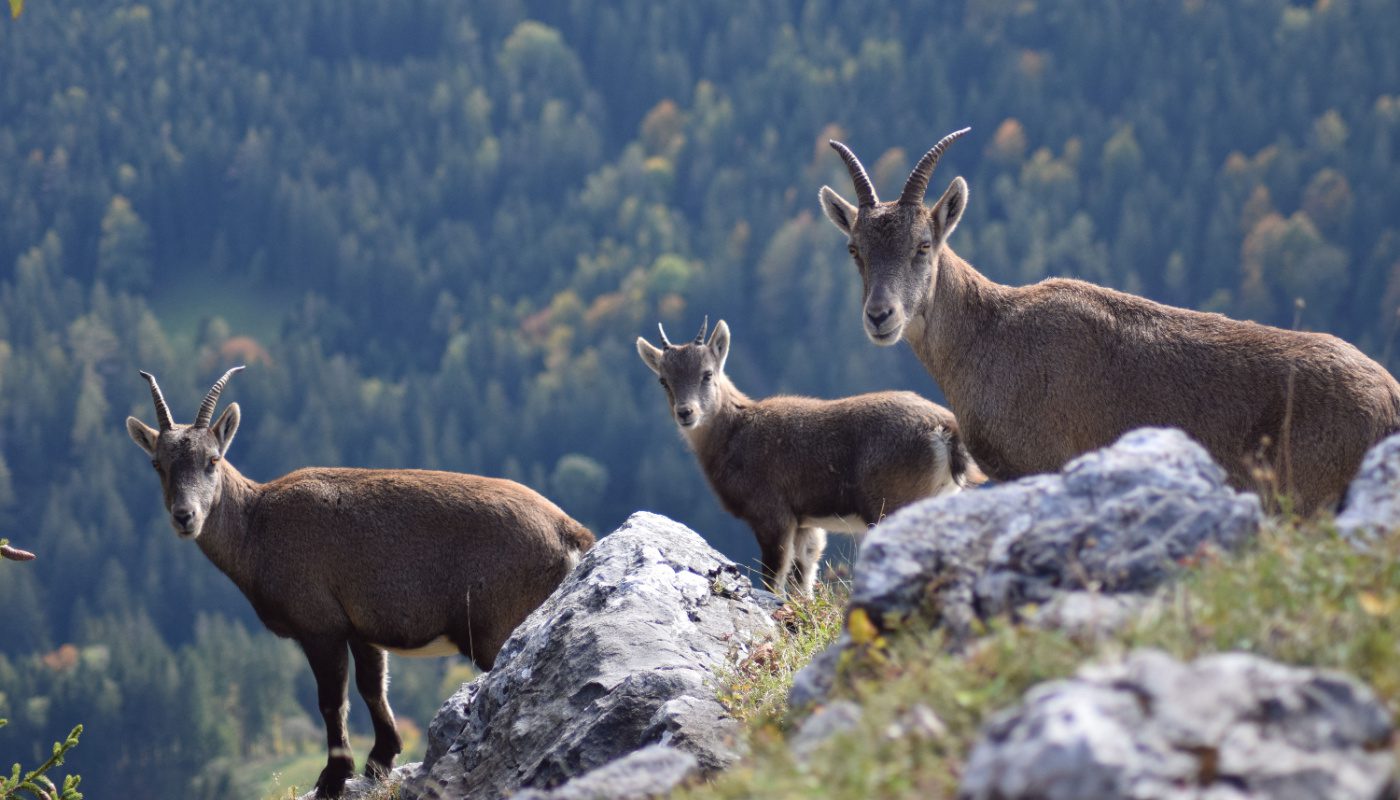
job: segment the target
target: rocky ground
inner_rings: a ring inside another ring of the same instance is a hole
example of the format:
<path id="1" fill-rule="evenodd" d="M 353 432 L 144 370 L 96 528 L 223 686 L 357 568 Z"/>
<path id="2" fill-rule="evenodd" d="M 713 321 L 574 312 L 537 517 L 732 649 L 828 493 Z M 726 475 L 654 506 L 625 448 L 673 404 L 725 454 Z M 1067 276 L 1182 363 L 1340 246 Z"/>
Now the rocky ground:
<path id="1" fill-rule="evenodd" d="M 843 797 L 1080 798 L 1395 798 L 1397 748 L 1393 708 L 1400 695 L 1400 436 L 1381 444 L 1369 456 L 1336 522 L 1270 519 L 1255 495 L 1234 491 L 1201 448 L 1176 431 L 1144 429 L 1047 475 L 925 502 L 892 516 L 865 537 L 846 599 L 840 590 L 782 608 L 690 530 L 663 517 L 639 513 L 595 548 L 553 597 L 519 628 L 492 671 L 456 692 L 433 721 L 426 759 L 395 772 L 404 798 Z M 818 642 L 831 642 L 796 674 Z"/>

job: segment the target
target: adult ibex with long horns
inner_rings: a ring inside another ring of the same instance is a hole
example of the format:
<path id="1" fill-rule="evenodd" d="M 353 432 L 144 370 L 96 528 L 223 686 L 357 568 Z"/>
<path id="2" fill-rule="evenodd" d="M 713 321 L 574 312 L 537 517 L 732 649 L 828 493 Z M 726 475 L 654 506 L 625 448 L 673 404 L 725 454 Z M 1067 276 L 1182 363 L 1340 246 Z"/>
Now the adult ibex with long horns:
<path id="1" fill-rule="evenodd" d="M 1028 287 L 1009 287 L 990 281 L 952 251 L 947 242 L 967 207 L 968 185 L 958 176 L 933 206 L 924 205 L 925 191 L 940 156 L 967 128 L 943 138 L 919 160 L 897 201 L 882 203 L 859 160 L 844 144 L 832 141 L 854 180 L 856 206 L 825 185 L 819 192 L 823 212 L 844 233 L 864 285 L 863 325 L 870 340 L 884 347 L 906 339 L 949 400 L 973 457 L 990 476 L 1003 480 L 1057 469 L 1077 454 L 1109 444 L 1126 431 L 1141 426 L 1179 427 L 1205 446 L 1237 486 L 1254 488 L 1258 454 L 1277 469 L 1282 488 L 1292 493 L 1298 510 L 1305 512 L 1338 502 L 1371 444 L 1400 429 L 1400 386 L 1386 370 L 1334 335 L 1285 330 L 1169 306 L 1078 280 L 1049 279 Z"/>
<path id="2" fill-rule="evenodd" d="M 488 670 L 509 634 L 560 584 L 595 537 L 551 502 L 525 486 L 510 481 L 438 471 L 308 468 L 260 485 L 242 475 L 224 458 L 240 423 L 239 405 L 230 404 L 215 422 L 212 417 L 219 395 L 238 367 L 228 371 L 209 390 L 192 425 L 175 425 L 155 378 L 146 372 L 160 428 L 154 429 L 132 416 L 126 422 L 130 436 L 152 459 L 175 530 L 182 539 L 194 539 L 206 556 L 240 588 L 271 632 L 294 639 L 304 651 L 316 679 L 319 706 L 327 728 L 329 759 L 316 784 L 317 797 L 338 797 L 354 768 L 345 723 L 349 655 L 354 658 L 356 685 L 369 708 L 376 737 L 364 773 L 376 779 L 388 774 L 402 746 L 387 699 L 387 651 L 405 655 L 445 655 L 460 652 Z"/>

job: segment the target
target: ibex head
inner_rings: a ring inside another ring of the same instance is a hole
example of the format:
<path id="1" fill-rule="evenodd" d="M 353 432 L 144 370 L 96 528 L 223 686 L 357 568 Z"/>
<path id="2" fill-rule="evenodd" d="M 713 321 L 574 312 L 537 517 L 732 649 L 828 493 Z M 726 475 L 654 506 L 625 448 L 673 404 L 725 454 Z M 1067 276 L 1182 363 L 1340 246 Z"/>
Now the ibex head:
<path id="1" fill-rule="evenodd" d="M 932 207 L 923 204 L 931 173 L 948 145 L 971 129 L 965 128 L 943 138 L 922 157 L 910 175 L 898 201 L 880 203 L 870 179 L 856 156 L 844 145 L 833 140 L 830 144 L 842 156 L 852 177 L 859 205 L 855 207 L 826 185 L 819 191 L 824 214 L 848 236 L 848 246 L 862 277 L 864 288 L 864 330 L 876 345 L 893 345 L 899 341 L 910 318 L 918 314 L 931 294 L 936 280 L 939 254 L 966 209 L 968 188 L 962 177 L 955 178 L 939 200 Z"/>
<path id="2" fill-rule="evenodd" d="M 129 435 L 148 455 L 161 480 L 165 504 L 176 533 L 182 538 L 192 539 L 198 536 L 211 508 L 219 499 L 222 483 L 219 475 L 224 455 L 233 439 L 240 421 L 240 412 L 237 403 L 229 405 L 215 422 L 210 422 L 220 394 L 231 376 L 244 368 L 240 366 L 227 371 L 210 389 L 191 425 L 176 425 L 154 376 L 143 371 L 141 375 L 149 384 L 154 402 L 159 429 L 153 429 L 135 417 L 128 417 L 126 423 Z"/>
<path id="3" fill-rule="evenodd" d="M 730 334 L 727 324 L 721 319 L 707 343 L 705 339 L 708 318 L 692 342 L 677 346 L 667 339 L 664 329 L 659 326 L 663 348 L 657 348 L 640 336 L 635 343 L 642 361 L 659 377 L 659 382 L 666 391 L 674 419 L 683 431 L 695 429 L 717 410 L 721 401 L 717 378 L 722 375 L 730 344 Z"/>

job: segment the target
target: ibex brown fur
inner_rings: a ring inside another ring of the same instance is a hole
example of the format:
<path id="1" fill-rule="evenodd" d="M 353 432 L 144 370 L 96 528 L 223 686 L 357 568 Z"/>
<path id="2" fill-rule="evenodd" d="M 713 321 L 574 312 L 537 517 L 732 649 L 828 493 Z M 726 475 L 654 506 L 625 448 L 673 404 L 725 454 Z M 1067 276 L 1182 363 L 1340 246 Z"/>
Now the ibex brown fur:
<path id="1" fill-rule="evenodd" d="M 675 420 L 725 509 L 751 525 L 760 547 L 763 578 L 773 592 L 784 592 L 790 572 L 802 593 L 810 594 L 829 529 L 859 535 L 883 516 L 922 498 L 954 492 L 983 478 L 963 448 L 952 413 L 910 392 L 883 392 L 830 400 L 785 395 L 754 401 L 738 390 L 723 372 L 731 341 L 727 324 L 721 320 L 706 343 L 704 326 L 694 341 L 676 347 L 662 335 L 663 349 L 639 337 L 636 344 L 642 360 L 661 379 Z"/>
<path id="2" fill-rule="evenodd" d="M 992 478 L 1003 480 L 1057 469 L 1078 454 L 1107 445 L 1129 429 L 1147 425 L 1179 427 L 1205 446 L 1238 487 L 1255 488 L 1260 453 L 1304 513 L 1339 501 L 1368 447 L 1400 428 L 1400 386 L 1385 369 L 1342 340 L 1326 334 L 1291 331 L 1173 307 L 1077 280 L 1050 279 L 1029 287 L 1007 287 L 988 280 L 946 246 L 967 205 L 968 185 L 958 176 L 931 208 L 922 203 L 928 180 L 942 151 L 967 129 L 944 137 L 917 165 L 898 201 L 881 203 L 859 161 L 843 144 L 833 142 L 853 177 L 860 206 L 852 206 L 828 186 L 819 191 L 823 212 L 845 233 L 864 284 L 864 328 L 878 346 L 906 340 L 948 397 L 971 453 Z"/>
<path id="3" fill-rule="evenodd" d="M 270 631 L 299 642 L 313 670 L 328 741 L 329 759 L 316 784 L 317 797 L 337 797 L 355 767 L 345 729 L 348 654 L 354 657 L 356 684 L 371 713 L 376 738 L 364 771 L 373 778 L 388 774 L 402 746 L 387 699 L 387 650 L 410 655 L 443 655 L 460 652 L 488 670 L 510 632 L 555 589 L 595 539 L 591 533 L 538 493 L 511 481 L 438 471 L 304 468 L 262 485 L 244 477 L 224 457 L 239 425 L 240 407 L 233 403 L 211 424 L 217 397 L 236 367 L 214 384 L 192 425 L 175 425 L 155 379 L 145 372 L 157 408 L 158 431 L 129 416 L 128 434 L 152 458 L 177 535 L 195 540 L 206 556 L 240 588 Z"/>

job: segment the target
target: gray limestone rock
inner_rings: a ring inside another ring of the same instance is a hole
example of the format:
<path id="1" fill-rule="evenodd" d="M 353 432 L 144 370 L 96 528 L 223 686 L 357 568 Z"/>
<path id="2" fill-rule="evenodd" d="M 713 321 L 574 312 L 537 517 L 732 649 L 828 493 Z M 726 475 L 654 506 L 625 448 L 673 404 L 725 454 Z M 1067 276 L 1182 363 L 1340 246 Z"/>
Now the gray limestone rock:
<path id="1" fill-rule="evenodd" d="M 493 669 L 454 694 L 431 723 L 425 762 L 403 785 L 404 798 L 504 798 L 524 789 L 551 790 L 656 743 L 693 757 L 699 774 L 710 774 L 738 759 L 738 728 L 717 699 L 716 668 L 741 660 L 755 643 L 774 634 L 777 626 L 741 571 L 688 528 L 655 514 L 636 513 L 614 534 L 602 538 L 559 589 L 517 629 L 502 650 Z"/>
<path id="2" fill-rule="evenodd" d="M 1356 477 L 1349 486 L 1343 511 L 1335 520 L 1340 532 L 1354 542 L 1361 544 L 1400 528 L 1400 434 L 1395 434 L 1375 445 L 1366 455 Z"/>
<path id="3" fill-rule="evenodd" d="M 954 645 L 966 640 L 985 619 L 1032 604 L 1047 611 L 1040 624 L 1062 620 L 1069 626 L 1094 630 L 1130 617 L 1134 601 L 1096 601 L 1089 596 L 1151 592 L 1203 547 L 1234 549 L 1257 533 L 1263 514 L 1256 495 L 1234 491 L 1204 449 L 1179 430 L 1146 428 L 1129 432 L 1109 447 L 1075 458 L 1060 473 L 1034 476 L 993 487 L 931 499 L 898 511 L 867 534 L 855 566 L 851 607 L 864 609 L 878 626 L 895 627 L 912 618 L 924 618 L 945 629 Z M 797 676 L 789 702 L 796 708 L 822 698 L 830 686 L 844 640 Z"/>
<path id="4" fill-rule="evenodd" d="M 690 753 L 660 744 L 646 747 L 571 780 L 552 790 L 527 789 L 512 796 L 511 800 L 649 800 L 666 796 L 684 781 L 699 772 L 699 761 Z"/>
<path id="5" fill-rule="evenodd" d="M 1138 651 L 1117 662 L 1083 667 L 1075 678 L 1034 686 L 1019 705 L 988 720 L 968 760 L 959 794 L 961 800 L 1076 800 L 1087 797 L 1132 800 L 1327 798 L 1334 800 L 1380 800 L 1394 797 L 1391 715 L 1367 687 L 1346 676 L 1329 671 L 1289 667 L 1246 653 L 1213 654 L 1186 665 L 1159 651 Z"/>

